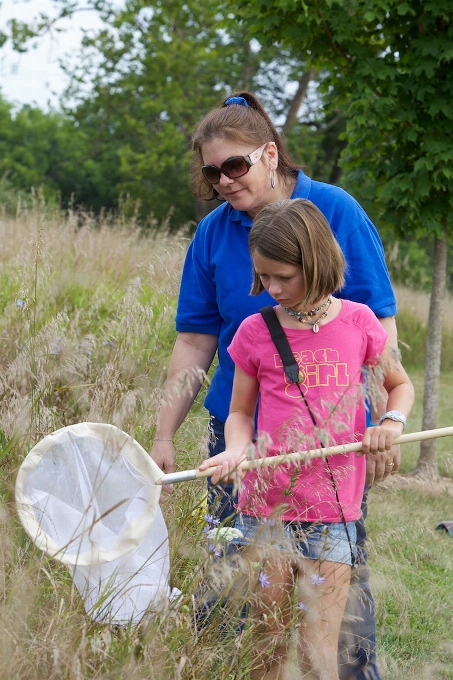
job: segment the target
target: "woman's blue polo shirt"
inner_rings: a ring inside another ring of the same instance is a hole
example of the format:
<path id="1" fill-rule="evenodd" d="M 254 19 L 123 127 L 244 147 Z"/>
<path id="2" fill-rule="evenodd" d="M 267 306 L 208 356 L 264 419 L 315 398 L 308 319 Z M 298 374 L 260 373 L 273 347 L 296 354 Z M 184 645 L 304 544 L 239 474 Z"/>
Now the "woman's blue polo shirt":
<path id="1" fill-rule="evenodd" d="M 218 207 L 201 221 L 188 250 L 183 270 L 176 320 L 176 331 L 218 335 L 218 363 L 205 402 L 207 410 L 224 423 L 228 415 L 235 366 L 226 350 L 243 318 L 259 311 L 262 306 L 276 303 L 265 290 L 258 296 L 249 295 L 254 274 L 248 247 L 248 239 L 253 220 L 244 212 L 236 210 L 227 202 Z M 383 247 L 376 229 L 365 212 L 355 199 L 339 187 L 314 181 L 299 170 L 297 181 L 291 198 L 304 198 L 313 202 L 325 215 L 342 249 L 347 263 L 346 284 L 338 297 L 367 304 L 380 319 L 396 314 L 396 303 L 385 261 Z"/>

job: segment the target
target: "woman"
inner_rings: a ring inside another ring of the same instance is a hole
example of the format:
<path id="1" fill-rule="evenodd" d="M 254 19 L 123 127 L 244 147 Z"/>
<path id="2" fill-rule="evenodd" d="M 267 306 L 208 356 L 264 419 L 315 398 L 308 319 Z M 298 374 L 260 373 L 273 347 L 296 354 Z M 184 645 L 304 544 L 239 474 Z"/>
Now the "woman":
<path id="1" fill-rule="evenodd" d="M 278 200 L 293 198 L 306 198 L 313 202 L 326 217 L 343 251 L 347 265 L 346 283 L 340 297 L 368 304 L 389 334 L 389 343 L 396 346 L 395 300 L 389 279 L 382 246 L 375 228 L 359 204 L 349 195 L 337 187 L 313 181 L 289 159 L 281 138 L 256 97 L 248 92 L 243 92 L 229 98 L 204 118 L 193 137 L 194 160 L 192 173 L 195 188 L 199 196 L 206 199 L 218 198 L 225 202 L 201 221 L 187 254 L 182 277 L 176 322 L 178 334 L 170 362 L 163 404 L 158 419 L 156 435 L 150 455 L 165 472 L 173 471 L 176 457 L 172 438 L 186 416 L 201 384 L 200 370 L 207 372 L 217 351 L 218 363 L 204 404 L 211 415 L 211 428 L 215 436 L 210 446 L 210 456 L 224 451 L 223 426 L 228 415 L 235 366 L 226 350 L 242 320 L 274 301 L 266 291 L 255 297 L 248 295 L 252 282 L 252 266 L 248 249 L 248 237 L 254 218 L 263 207 Z M 360 570 L 363 581 L 360 599 L 362 612 L 353 611 L 359 633 L 349 632 L 347 662 L 343 667 L 345 678 L 380 678 L 374 663 L 374 624 L 373 606 L 365 568 Z M 368 462 L 370 470 L 366 481 L 379 481 L 398 468 L 399 454 L 393 449 Z M 178 390 L 183 375 L 192 381 L 192 390 Z M 222 519 L 232 514 L 233 506 L 229 503 L 223 510 Z M 358 666 L 367 668 L 367 675 L 356 674 Z M 358 528 L 358 535 L 364 535 L 363 521 Z"/>

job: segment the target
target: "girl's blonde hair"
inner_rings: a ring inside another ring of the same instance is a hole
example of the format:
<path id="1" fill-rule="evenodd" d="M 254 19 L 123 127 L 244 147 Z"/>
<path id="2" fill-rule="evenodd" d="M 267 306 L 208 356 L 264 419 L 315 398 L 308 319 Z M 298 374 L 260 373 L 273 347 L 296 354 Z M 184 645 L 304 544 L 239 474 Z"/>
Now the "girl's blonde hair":
<path id="1" fill-rule="evenodd" d="M 278 153 L 278 165 L 276 171 L 282 181 L 289 185 L 297 175 L 297 171 L 300 166 L 295 165 L 290 156 L 281 137 L 263 107 L 259 99 L 252 93 L 246 91 L 235 93 L 227 97 L 215 108 L 205 116 L 192 136 L 192 148 L 194 155 L 191 170 L 193 187 L 196 195 L 205 200 L 213 200 L 213 187 L 204 177 L 201 170 L 203 163 L 202 149 L 203 145 L 217 138 L 223 138 L 252 147 L 251 151 L 267 142 L 275 142 Z M 248 106 L 236 104 L 225 104 L 232 97 L 244 98 Z"/>
<path id="2" fill-rule="evenodd" d="M 269 259 L 302 267 L 305 295 L 305 299 L 300 301 L 303 306 L 312 305 L 331 293 L 343 288 L 346 263 L 341 249 L 323 213 L 311 202 L 305 199 L 288 199 L 275 202 L 262 209 L 255 219 L 249 238 L 249 249 L 251 254 L 257 253 Z M 251 291 L 251 295 L 257 295 L 265 290 L 258 274 L 254 271 L 254 279 Z"/>

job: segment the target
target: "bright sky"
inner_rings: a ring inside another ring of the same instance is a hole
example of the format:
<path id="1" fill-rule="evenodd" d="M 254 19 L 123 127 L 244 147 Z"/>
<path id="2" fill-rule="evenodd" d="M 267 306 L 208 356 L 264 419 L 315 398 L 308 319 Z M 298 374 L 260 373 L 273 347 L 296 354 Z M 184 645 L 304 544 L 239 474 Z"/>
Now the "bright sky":
<path id="1" fill-rule="evenodd" d="M 44 110 L 58 107 L 59 96 L 68 82 L 58 63 L 61 59 L 74 59 L 83 36 L 82 29 L 94 30 L 102 27 L 102 22 L 95 11 L 79 12 L 72 18 L 59 22 L 58 27 L 66 30 L 60 33 L 54 32 L 36 40 L 38 47 L 22 54 L 16 53 L 7 45 L 0 49 L 0 88 L 4 98 L 19 105 L 26 103 L 37 105 Z M 55 12 L 51 0 L 0 0 L 0 26 L 4 28 L 8 19 L 17 18 L 26 21 L 42 12 L 52 16 Z"/>

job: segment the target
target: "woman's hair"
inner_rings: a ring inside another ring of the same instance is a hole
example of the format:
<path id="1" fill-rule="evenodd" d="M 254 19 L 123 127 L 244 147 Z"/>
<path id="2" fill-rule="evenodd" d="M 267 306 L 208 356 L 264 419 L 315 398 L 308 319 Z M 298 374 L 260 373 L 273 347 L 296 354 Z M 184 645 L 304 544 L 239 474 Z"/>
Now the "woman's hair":
<path id="1" fill-rule="evenodd" d="M 267 142 L 275 142 L 278 152 L 278 165 L 276 171 L 285 184 L 295 177 L 298 168 L 291 159 L 282 139 L 257 97 L 248 91 L 235 93 L 224 99 L 221 104 L 206 115 L 199 125 L 192 137 L 192 147 L 194 154 L 191 170 L 193 184 L 196 195 L 205 200 L 213 200 L 212 186 L 204 177 L 201 170 L 203 164 L 202 149 L 203 145 L 217 138 L 224 138 L 236 143 L 240 143 L 256 148 Z M 242 97 L 248 105 L 232 103 L 226 106 L 226 102 L 231 97 Z"/>
<path id="2" fill-rule="evenodd" d="M 323 213 L 310 201 L 303 199 L 288 199 L 278 201 L 263 208 L 256 217 L 249 236 L 249 249 L 251 254 L 257 253 L 265 258 L 302 267 L 305 295 L 305 299 L 300 301 L 302 305 L 307 306 L 315 303 L 332 292 L 340 290 L 344 285 L 345 261 L 342 251 Z M 257 295 L 265 290 L 258 274 L 254 271 L 254 279 L 251 291 L 251 295 Z"/>

